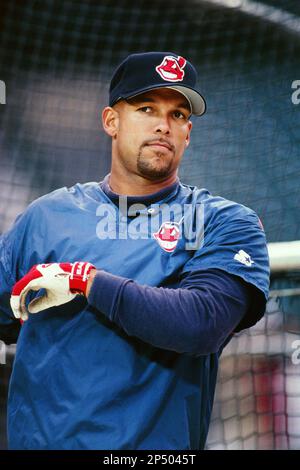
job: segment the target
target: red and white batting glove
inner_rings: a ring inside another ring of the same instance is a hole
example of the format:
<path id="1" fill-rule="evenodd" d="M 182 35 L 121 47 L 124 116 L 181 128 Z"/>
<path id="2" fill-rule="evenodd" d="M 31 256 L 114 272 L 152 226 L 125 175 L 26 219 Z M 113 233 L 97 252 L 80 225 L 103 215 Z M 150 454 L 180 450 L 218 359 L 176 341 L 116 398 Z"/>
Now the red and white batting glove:
<path id="1" fill-rule="evenodd" d="M 73 300 L 77 294 L 86 295 L 86 290 L 90 272 L 93 269 L 97 269 L 93 265 L 87 262 L 76 262 L 74 263 L 60 263 L 40 264 L 33 266 L 27 274 L 14 285 L 10 301 L 12 310 L 16 318 L 21 318 L 23 321 L 28 319 L 28 314 L 26 306 L 26 297 L 29 291 L 37 291 L 41 289 L 45 289 L 47 293 L 31 301 L 28 306 L 29 313 L 36 313 L 54 306 L 58 306 Z"/>

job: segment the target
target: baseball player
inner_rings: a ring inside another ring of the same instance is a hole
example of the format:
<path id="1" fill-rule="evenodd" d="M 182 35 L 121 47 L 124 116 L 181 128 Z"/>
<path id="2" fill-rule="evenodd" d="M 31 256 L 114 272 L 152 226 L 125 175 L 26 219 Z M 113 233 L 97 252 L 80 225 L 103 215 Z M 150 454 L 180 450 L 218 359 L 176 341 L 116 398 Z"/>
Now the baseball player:
<path id="1" fill-rule="evenodd" d="M 180 182 L 177 173 L 182 156 L 189 143 L 192 128 L 191 115 L 201 116 L 205 111 L 205 101 L 196 87 L 197 75 L 194 66 L 185 58 L 169 52 L 149 52 L 129 55 L 118 67 L 111 80 L 108 106 L 102 111 L 103 127 L 112 140 L 112 156 L 111 171 L 102 182 L 92 182 L 59 189 L 34 201 L 0 240 L 0 260 L 1 338 L 8 343 L 18 341 L 8 397 L 8 436 L 10 449 L 202 449 L 205 444 L 213 402 L 219 355 L 234 333 L 256 323 L 264 313 L 269 284 L 269 269 L 265 235 L 256 214 L 249 208 Z"/>

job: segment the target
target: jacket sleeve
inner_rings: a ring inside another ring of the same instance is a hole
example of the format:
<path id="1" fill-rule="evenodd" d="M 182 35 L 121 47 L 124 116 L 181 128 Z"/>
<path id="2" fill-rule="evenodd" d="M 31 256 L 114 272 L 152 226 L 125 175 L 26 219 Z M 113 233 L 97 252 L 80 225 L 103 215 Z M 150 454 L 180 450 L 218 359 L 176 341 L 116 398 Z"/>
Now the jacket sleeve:
<path id="1" fill-rule="evenodd" d="M 10 307 L 10 296 L 14 283 L 26 273 L 30 265 L 34 264 L 31 258 L 32 254 L 29 245 L 32 238 L 32 220 L 33 206 L 31 205 L 23 214 L 19 216 L 11 229 L 0 236 L 0 339 L 7 344 L 16 343 L 20 328 L 20 322 L 14 317 Z"/>
<path id="2" fill-rule="evenodd" d="M 174 289 L 141 285 L 132 280 L 113 275 L 103 271 L 98 271 L 96 275 L 87 301 L 99 311 L 124 330 L 128 335 L 137 337 L 157 347 L 183 353 L 202 355 L 217 352 L 239 324 L 248 311 L 251 300 L 251 287 L 240 278 L 217 269 L 192 271 L 182 279 L 178 288 Z"/>

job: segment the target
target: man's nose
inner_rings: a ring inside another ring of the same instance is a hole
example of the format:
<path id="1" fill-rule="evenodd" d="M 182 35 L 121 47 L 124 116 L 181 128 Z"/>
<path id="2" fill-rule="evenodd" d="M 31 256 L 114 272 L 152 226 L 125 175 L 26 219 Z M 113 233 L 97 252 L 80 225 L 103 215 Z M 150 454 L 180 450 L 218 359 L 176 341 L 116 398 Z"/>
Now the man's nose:
<path id="1" fill-rule="evenodd" d="M 166 117 L 161 116 L 159 119 L 155 129 L 155 130 L 156 133 L 167 134 L 165 135 L 170 134 L 170 125 L 168 117 L 164 116 Z"/>

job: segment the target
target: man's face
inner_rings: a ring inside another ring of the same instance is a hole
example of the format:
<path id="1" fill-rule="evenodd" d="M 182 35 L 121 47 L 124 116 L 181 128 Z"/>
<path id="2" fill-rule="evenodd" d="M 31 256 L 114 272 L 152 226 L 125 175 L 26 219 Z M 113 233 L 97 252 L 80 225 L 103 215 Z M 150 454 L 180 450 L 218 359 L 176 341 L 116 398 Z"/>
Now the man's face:
<path id="1" fill-rule="evenodd" d="M 189 143 L 192 124 L 189 119 L 191 112 L 189 104 L 185 97 L 175 90 L 163 88 L 144 93 L 128 100 L 121 100 L 111 110 L 111 119 L 105 120 L 109 123 L 109 132 L 103 116 L 104 129 L 113 137 L 113 162 L 123 166 L 127 172 L 136 174 L 150 180 L 162 180 L 176 172 L 184 152 Z"/>

